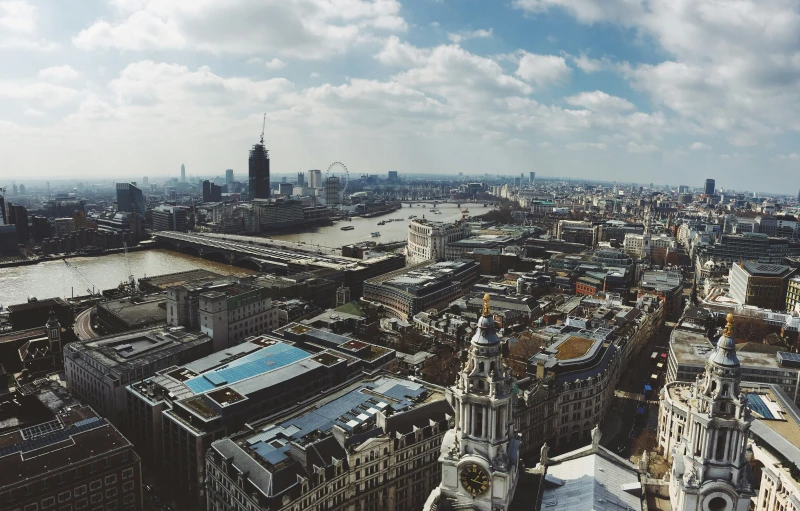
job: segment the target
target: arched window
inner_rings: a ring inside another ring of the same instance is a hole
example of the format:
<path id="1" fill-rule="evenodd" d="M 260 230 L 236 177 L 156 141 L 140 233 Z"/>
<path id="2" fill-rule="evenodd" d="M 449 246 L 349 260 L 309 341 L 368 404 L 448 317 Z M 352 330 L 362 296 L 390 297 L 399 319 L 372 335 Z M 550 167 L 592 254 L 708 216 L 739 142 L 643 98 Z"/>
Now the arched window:
<path id="1" fill-rule="evenodd" d="M 727 396 L 729 392 L 729 385 L 727 384 L 723 384 L 722 390 L 722 394 L 723 396 Z"/>
<path id="2" fill-rule="evenodd" d="M 484 371 L 484 362 L 480 362 L 479 365 L 479 372 L 483 373 Z"/>
<path id="3" fill-rule="evenodd" d="M 495 364 L 496 363 L 492 362 L 490 364 L 490 372 L 494 372 L 495 368 Z"/>

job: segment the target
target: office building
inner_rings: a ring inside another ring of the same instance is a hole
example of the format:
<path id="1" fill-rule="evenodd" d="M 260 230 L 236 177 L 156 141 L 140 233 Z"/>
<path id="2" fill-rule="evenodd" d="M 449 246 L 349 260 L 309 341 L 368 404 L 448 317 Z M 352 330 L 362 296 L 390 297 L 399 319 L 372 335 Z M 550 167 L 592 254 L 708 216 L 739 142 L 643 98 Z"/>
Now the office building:
<path id="1" fill-rule="evenodd" d="M 117 207 L 117 211 L 124 212 L 137 213 L 143 217 L 145 216 L 146 208 L 146 203 L 142 192 L 138 187 L 131 183 L 116 183 Z"/>
<path id="2" fill-rule="evenodd" d="M 752 261 L 770 264 L 784 264 L 784 258 L 800 255 L 800 244 L 785 238 L 771 237 L 761 233 L 744 233 L 742 234 L 723 234 L 720 241 L 715 244 L 696 247 L 696 258 L 695 262 L 697 274 L 704 275 L 704 266 L 707 264 L 727 270 L 735 263 L 743 261 Z"/>
<path id="3" fill-rule="evenodd" d="M 572 243 L 580 243 L 590 248 L 594 248 L 599 240 L 599 226 L 595 225 L 591 222 L 563 220 L 557 222 L 556 231 L 556 239 Z"/>
<path id="4" fill-rule="evenodd" d="M 470 234 L 470 226 L 465 223 L 450 223 L 430 221 L 425 219 L 413 219 L 409 225 L 408 230 L 407 259 L 410 264 L 443 259 L 447 256 L 447 244 L 466 239 Z"/>
<path id="5" fill-rule="evenodd" d="M 313 169 L 308 171 L 309 178 L 308 179 L 308 187 L 316 189 L 320 189 L 323 187 L 322 176 L 322 170 Z"/>
<path id="6" fill-rule="evenodd" d="M 27 210 L 24 206 L 18 205 L 13 205 L 9 202 L 9 213 L 10 221 L 16 228 L 17 239 L 19 244 L 24 244 L 30 242 L 30 230 L 28 220 Z"/>
<path id="7" fill-rule="evenodd" d="M 529 180 L 531 184 L 534 184 L 535 182 L 536 172 L 529 172 Z"/>
<path id="8" fill-rule="evenodd" d="M 284 182 L 279 184 L 278 192 L 280 196 L 282 196 L 286 197 L 291 196 L 293 192 L 294 186 L 292 183 Z"/>
<path id="9" fill-rule="evenodd" d="M 782 265 L 751 262 L 733 263 L 729 275 L 730 293 L 734 300 L 741 305 L 748 305 L 771 310 L 785 310 L 788 282 L 789 278 L 797 271 L 790 267 Z"/>
<path id="10" fill-rule="evenodd" d="M 305 221 L 304 207 L 302 201 L 282 198 L 276 198 L 278 199 L 258 200 L 251 201 L 255 215 L 258 221 L 258 226 L 262 232 L 268 232 L 283 229 L 289 227 L 303 225 Z"/>
<path id="11" fill-rule="evenodd" d="M 270 164 L 269 153 L 264 144 L 262 135 L 260 143 L 254 145 L 249 153 L 249 195 L 250 199 L 269 199 L 271 190 L 270 187 Z"/>
<path id="12" fill-rule="evenodd" d="M 212 289 L 198 294 L 197 313 L 199 317 L 200 331 L 213 339 L 214 351 L 218 351 L 241 342 L 244 338 L 269 332 L 278 327 L 278 309 L 273 306 L 268 289 L 241 283 L 236 283 L 217 290 Z M 171 299 L 168 299 L 168 307 L 172 306 Z M 172 324 L 171 318 L 168 311 L 168 321 Z M 176 307 L 180 306 L 180 301 L 176 300 Z"/>
<path id="13" fill-rule="evenodd" d="M 681 271 L 648 270 L 643 273 L 639 287 L 641 291 L 654 293 L 661 297 L 665 303 L 665 307 L 666 319 L 670 321 L 677 321 L 680 317 L 684 309 L 683 288 L 683 277 Z"/>
<path id="14" fill-rule="evenodd" d="M 181 182 L 186 182 L 185 164 L 181 164 Z"/>
<path id="15" fill-rule="evenodd" d="M 8 222 L 7 217 L 5 201 L 5 197 L 4 196 L 0 196 L 0 225 L 7 225 L 11 222 Z"/>
<path id="16" fill-rule="evenodd" d="M 800 276 L 796 276 L 789 279 L 787 285 L 786 306 L 786 310 L 790 312 L 800 312 Z"/>
<path id="17" fill-rule="evenodd" d="M 388 171 L 388 175 L 387 180 L 393 182 L 398 181 L 398 171 Z"/>
<path id="18" fill-rule="evenodd" d="M 330 176 L 325 179 L 325 191 L 326 205 L 331 206 L 339 205 L 342 201 L 341 187 L 340 178 L 337 176 Z"/>
<path id="19" fill-rule="evenodd" d="M 220 202 L 222 199 L 222 187 L 213 183 L 208 180 L 203 180 L 203 202 Z"/>
<path id="20" fill-rule="evenodd" d="M 384 305 L 389 314 L 404 320 L 410 320 L 416 313 L 433 309 L 440 309 L 452 301 L 464 295 L 480 276 L 480 266 L 474 261 L 459 260 L 434 263 L 430 261 L 372 278 L 364 282 L 364 299 Z"/>
<path id="21" fill-rule="evenodd" d="M 0 434 L 0 511 L 93 509 L 142 511 L 144 507 L 142 496 L 142 478 L 141 463 L 131 444 L 120 432 L 88 406 L 74 404 L 64 408 L 51 420 Z M 3 409 L 15 408 L 10 401 Z"/>
<path id="22" fill-rule="evenodd" d="M 347 381 L 360 367 L 354 358 L 333 350 L 315 346 L 305 349 L 267 336 L 258 336 L 225 350 L 188 363 L 165 368 L 146 380 L 127 386 L 131 438 L 145 461 L 150 461 L 177 494 L 197 504 L 206 501 L 206 482 L 205 455 L 212 443 L 244 429 L 245 424 L 306 401 L 318 404 L 322 392 Z"/>
<path id="23" fill-rule="evenodd" d="M 322 393 L 319 397 L 285 413 L 274 415 L 254 423 L 249 431 L 215 441 L 205 455 L 208 478 L 207 509 L 211 511 L 244 511 L 256 509 L 283 509 L 316 510 L 326 509 L 395 511 L 421 509 L 429 493 L 442 479 L 438 457 L 444 436 L 452 425 L 453 410 L 440 388 L 387 375 L 380 375 Z"/>
<path id="24" fill-rule="evenodd" d="M 234 173 L 233 169 L 226 169 L 225 174 L 225 181 L 227 188 L 227 192 L 231 194 L 234 190 L 233 191 L 234 177 Z"/>
<path id="25" fill-rule="evenodd" d="M 185 208 L 178 206 L 173 206 L 161 205 L 153 209 L 151 213 L 152 217 L 153 230 L 160 231 L 172 231 L 185 232 L 187 229 L 187 216 Z"/>
<path id="26" fill-rule="evenodd" d="M 703 373 L 709 354 L 713 353 L 715 347 L 706 335 L 708 311 L 701 309 L 689 309 L 670 335 L 666 382 L 694 382 L 699 374 Z M 742 381 L 754 384 L 773 384 L 779 386 L 793 402 L 800 403 L 800 369 L 791 354 L 769 346 L 743 344 L 737 350 Z"/>
<path id="27" fill-rule="evenodd" d="M 710 196 L 715 194 L 715 180 L 713 179 L 707 179 L 705 180 L 704 189 L 704 193 L 706 196 Z"/>
<path id="28" fill-rule="evenodd" d="M 68 390 L 76 397 L 89 404 L 103 416 L 120 428 L 125 428 L 126 403 L 125 386 L 152 376 L 160 369 L 191 361 L 211 353 L 213 349 L 212 339 L 206 335 L 186 332 L 181 328 L 157 327 L 124 334 L 98 338 L 90 341 L 69 343 L 64 348 L 64 369 Z"/>

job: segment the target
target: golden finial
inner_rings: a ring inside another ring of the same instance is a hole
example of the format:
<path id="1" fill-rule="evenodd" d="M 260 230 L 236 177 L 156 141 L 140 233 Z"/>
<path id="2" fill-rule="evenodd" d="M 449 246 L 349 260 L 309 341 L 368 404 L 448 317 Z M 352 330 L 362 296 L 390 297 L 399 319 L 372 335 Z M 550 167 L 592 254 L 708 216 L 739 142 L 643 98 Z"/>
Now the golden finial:
<path id="1" fill-rule="evenodd" d="M 729 337 L 732 335 L 733 327 L 734 316 L 731 312 L 727 316 L 727 323 L 723 333 L 724 336 Z"/>
<path id="2" fill-rule="evenodd" d="M 482 315 L 487 317 L 491 315 L 491 312 L 489 304 L 490 298 L 490 296 L 487 292 L 484 296 L 483 301 L 484 299 L 484 304 L 483 308 Z"/>

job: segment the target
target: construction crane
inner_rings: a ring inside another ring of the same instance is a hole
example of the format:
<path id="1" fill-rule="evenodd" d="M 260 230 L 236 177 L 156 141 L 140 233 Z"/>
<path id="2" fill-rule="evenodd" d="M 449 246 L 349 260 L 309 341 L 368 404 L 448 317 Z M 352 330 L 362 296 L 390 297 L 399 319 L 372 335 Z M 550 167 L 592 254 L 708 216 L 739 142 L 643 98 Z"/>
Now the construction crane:
<path id="1" fill-rule="evenodd" d="M 266 113 L 264 113 L 264 115 L 262 125 L 262 130 L 260 138 L 260 144 L 263 145 L 264 143 L 265 121 L 266 123 Z"/>
<path id="2" fill-rule="evenodd" d="M 126 266 L 127 274 L 128 285 L 131 297 L 133 297 L 136 291 L 136 281 L 132 273 L 129 256 L 127 243 L 123 242 L 124 253 Z"/>

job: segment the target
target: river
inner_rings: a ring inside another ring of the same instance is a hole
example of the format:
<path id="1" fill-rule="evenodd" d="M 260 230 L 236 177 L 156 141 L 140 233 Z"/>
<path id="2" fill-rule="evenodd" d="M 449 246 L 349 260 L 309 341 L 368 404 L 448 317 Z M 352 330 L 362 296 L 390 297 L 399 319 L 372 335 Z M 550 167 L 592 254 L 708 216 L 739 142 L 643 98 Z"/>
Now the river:
<path id="1" fill-rule="evenodd" d="M 373 218 L 354 217 L 351 221 L 343 221 L 335 222 L 332 226 L 318 227 L 313 230 L 294 234 L 275 235 L 271 238 L 332 247 L 340 247 L 344 245 L 365 241 L 372 241 L 385 242 L 406 240 L 408 235 L 408 217 L 412 214 L 432 220 L 449 222 L 461 219 L 462 215 L 461 209 L 469 209 L 469 214 L 476 215 L 489 211 L 488 207 L 484 209 L 483 204 L 462 204 L 460 210 L 456 204 L 444 203 L 436 207 L 443 212 L 439 214 L 430 213 L 433 204 L 425 204 L 423 208 L 415 204 L 412 208 L 407 204 L 397 211 Z M 401 217 L 403 221 L 389 222 L 381 226 L 377 225 L 379 222 Z M 371 237 L 371 232 L 380 232 L 382 236 L 375 238 Z M 356 229 L 345 231 L 340 229 L 344 226 L 352 226 Z"/>
<path id="2" fill-rule="evenodd" d="M 0 269 L 0 304 L 6 306 L 26 302 L 31 295 L 40 299 L 55 297 L 69 298 L 73 292 L 75 296 L 86 295 L 93 288 L 103 290 L 116 287 L 120 282 L 127 281 L 127 271 L 124 253 L 103 256 L 70 258 L 68 266 L 63 260 L 44 262 L 34 265 L 4 268 Z M 153 276 L 201 268 L 222 274 L 243 273 L 253 273 L 252 271 L 167 250 L 155 249 L 129 253 L 131 271 L 137 279 L 147 276 Z"/>
<path id="3" fill-rule="evenodd" d="M 0 305 L 6 306 L 25 302 L 31 295 L 38 298 L 65 297 L 85 295 L 91 288 L 102 290 L 109 289 L 128 279 L 124 253 L 103 256 L 70 258 L 68 266 L 62 260 L 44 262 L 34 265 L 4 268 L 0 268 Z M 342 221 L 306 232 L 272 236 L 277 239 L 338 248 L 344 245 L 368 240 L 383 242 L 406 240 L 410 214 L 438 221 L 455 221 L 463 216 L 456 204 L 439 204 L 440 214 L 434 214 L 429 211 L 432 205 L 410 207 L 405 203 L 401 210 L 374 218 L 355 218 L 351 221 Z M 223 274 L 242 273 L 254 273 L 248 270 L 170 251 L 157 249 L 129 253 L 131 270 L 136 278 L 166 274 L 200 268 Z M 472 215 L 489 211 L 480 204 L 463 204 L 462 209 L 469 207 Z M 376 224 L 391 218 L 403 218 L 403 221 L 389 222 L 382 226 Z M 340 227 L 353 225 L 354 230 L 342 231 Z M 382 236 L 375 238 L 371 237 L 371 232 L 380 232 Z"/>

